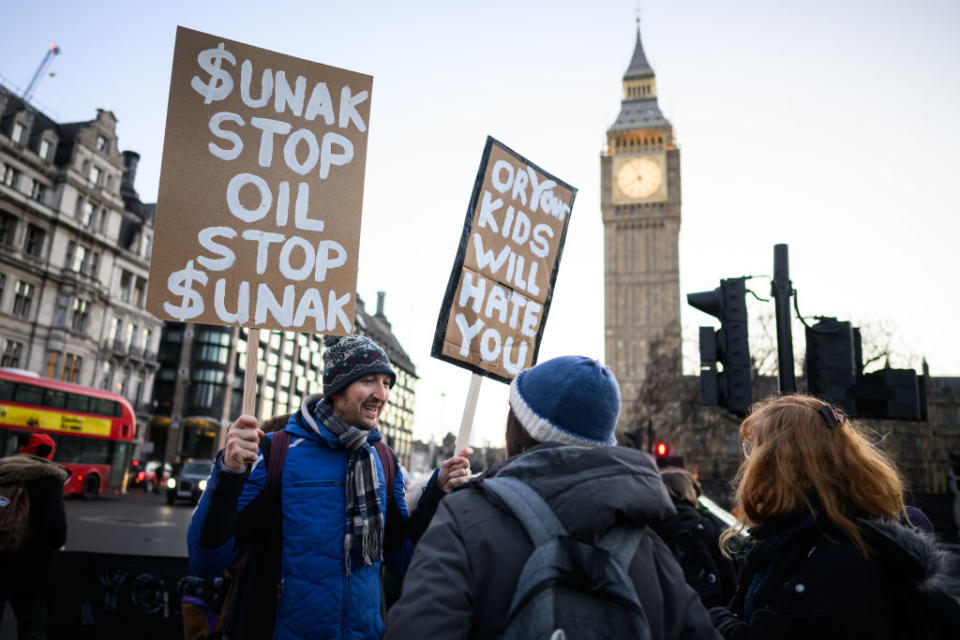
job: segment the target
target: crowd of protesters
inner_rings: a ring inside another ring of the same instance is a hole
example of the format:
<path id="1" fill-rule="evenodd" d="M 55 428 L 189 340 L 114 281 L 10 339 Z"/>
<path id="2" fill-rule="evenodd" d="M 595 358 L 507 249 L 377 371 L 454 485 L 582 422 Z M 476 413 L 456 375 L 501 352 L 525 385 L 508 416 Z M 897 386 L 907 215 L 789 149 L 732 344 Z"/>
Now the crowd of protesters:
<path id="1" fill-rule="evenodd" d="M 236 575 L 255 570 L 243 562 L 267 564 L 267 591 L 246 607 L 249 620 L 228 637 L 325 638 L 631 638 L 768 638 L 960 638 L 960 603 L 938 586 L 944 570 L 927 518 L 904 505 L 904 488 L 897 469 L 861 426 L 826 401 L 799 394 L 775 398 L 755 406 L 739 428 L 745 456 L 734 481 L 738 523 L 729 528 L 700 506 L 697 477 L 682 469 L 658 470 L 650 455 L 614 444 L 621 399 L 613 372 L 593 359 L 571 356 L 552 359 L 520 373 L 511 383 L 506 433 L 507 460 L 472 477 L 467 449 L 439 465 L 410 513 L 404 498 L 403 470 L 379 442 L 378 419 L 396 377 L 384 351 L 369 339 L 355 336 L 334 341 L 324 352 L 324 394 L 307 398 L 300 409 L 264 433 L 253 416 L 241 416 L 232 426 L 188 531 L 189 558 L 198 575 Z M 274 526 L 274 555 L 247 556 Z"/>

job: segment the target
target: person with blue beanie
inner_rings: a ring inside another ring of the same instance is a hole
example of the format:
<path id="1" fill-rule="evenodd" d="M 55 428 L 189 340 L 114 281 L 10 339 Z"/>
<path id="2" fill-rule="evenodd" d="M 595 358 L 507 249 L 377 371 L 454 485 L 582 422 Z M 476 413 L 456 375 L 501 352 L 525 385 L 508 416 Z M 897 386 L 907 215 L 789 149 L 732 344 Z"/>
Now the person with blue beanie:
<path id="1" fill-rule="evenodd" d="M 521 524 L 503 504 L 496 504 L 482 486 L 486 478 L 509 477 L 519 480 L 538 492 L 573 539 L 593 544 L 616 525 L 645 531 L 628 571 L 650 626 L 651 637 L 666 639 L 719 638 L 697 593 L 685 583 L 683 572 L 664 543 L 647 527 L 675 514 L 675 509 L 651 456 L 638 450 L 615 446 L 615 428 L 621 405 L 620 388 L 612 371 L 594 359 L 580 356 L 562 356 L 520 372 L 510 385 L 506 438 L 507 460 L 458 488 L 441 502 L 433 519 L 414 552 L 400 600 L 388 614 L 387 640 L 423 638 L 502 638 L 520 572 L 535 547 Z"/>

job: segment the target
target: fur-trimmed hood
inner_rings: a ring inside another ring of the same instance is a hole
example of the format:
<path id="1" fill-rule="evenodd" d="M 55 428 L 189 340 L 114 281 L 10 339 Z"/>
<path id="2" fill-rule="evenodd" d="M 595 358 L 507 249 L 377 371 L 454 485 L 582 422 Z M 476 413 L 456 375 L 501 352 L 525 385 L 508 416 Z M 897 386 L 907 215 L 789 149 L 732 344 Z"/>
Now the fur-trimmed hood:
<path id="1" fill-rule="evenodd" d="M 857 525 L 867 543 L 871 548 L 871 557 L 906 582 L 922 587 L 926 585 L 938 586 L 946 571 L 945 552 L 939 550 L 933 537 L 892 519 L 871 519 L 869 520 L 857 520 Z"/>
<path id="2" fill-rule="evenodd" d="M 33 455 L 21 454 L 0 459 L 0 485 L 19 483 L 25 483 L 43 477 L 55 477 L 62 483 L 66 482 L 70 474 L 68 470 L 58 464 Z"/>

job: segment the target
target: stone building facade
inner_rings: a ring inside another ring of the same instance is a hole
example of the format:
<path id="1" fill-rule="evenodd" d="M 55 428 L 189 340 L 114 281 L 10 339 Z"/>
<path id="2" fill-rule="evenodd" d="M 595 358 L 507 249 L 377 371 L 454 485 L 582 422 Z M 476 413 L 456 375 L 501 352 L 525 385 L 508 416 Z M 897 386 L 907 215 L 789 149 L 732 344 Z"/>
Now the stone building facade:
<path id="1" fill-rule="evenodd" d="M 152 211 L 140 205 L 134 187 L 137 154 L 119 151 L 114 113 L 100 109 L 92 121 L 59 124 L 0 85 L 0 366 L 27 370 L 41 376 L 117 391 L 129 399 L 137 411 L 138 443 L 149 420 L 149 399 L 157 366 L 155 357 L 162 324 L 144 309 L 153 226 Z"/>
<path id="2" fill-rule="evenodd" d="M 633 401 L 640 389 L 651 354 L 651 342 L 665 340 L 676 344 L 676 369 L 680 368 L 679 232 L 681 216 L 680 179 L 680 153 L 674 139 L 672 125 L 661 112 L 657 100 L 656 77 L 645 56 L 638 27 L 635 49 L 628 68 L 623 77 L 623 97 L 619 115 L 607 132 L 607 146 L 601 157 L 601 204 L 604 232 L 605 359 L 619 380 L 624 401 L 618 424 L 619 433 L 637 428 L 646 418 Z"/>

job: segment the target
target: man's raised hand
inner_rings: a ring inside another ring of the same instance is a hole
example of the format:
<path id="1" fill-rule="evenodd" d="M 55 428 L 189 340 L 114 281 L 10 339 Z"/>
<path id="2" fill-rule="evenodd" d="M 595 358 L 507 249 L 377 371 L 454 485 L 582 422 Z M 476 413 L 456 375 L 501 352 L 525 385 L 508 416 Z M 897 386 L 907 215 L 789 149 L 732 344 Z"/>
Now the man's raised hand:
<path id="1" fill-rule="evenodd" d="M 235 471 L 243 471 L 247 465 L 256 461 L 259 448 L 259 439 L 264 435 L 256 418 L 249 415 L 241 415 L 230 427 L 227 434 L 223 465 L 228 469 Z"/>
<path id="2" fill-rule="evenodd" d="M 442 462 L 439 468 L 439 473 L 437 479 L 438 484 L 445 493 L 449 493 L 453 488 L 470 480 L 471 474 L 469 458 L 473 453 L 472 447 L 464 447 L 457 455 Z"/>

